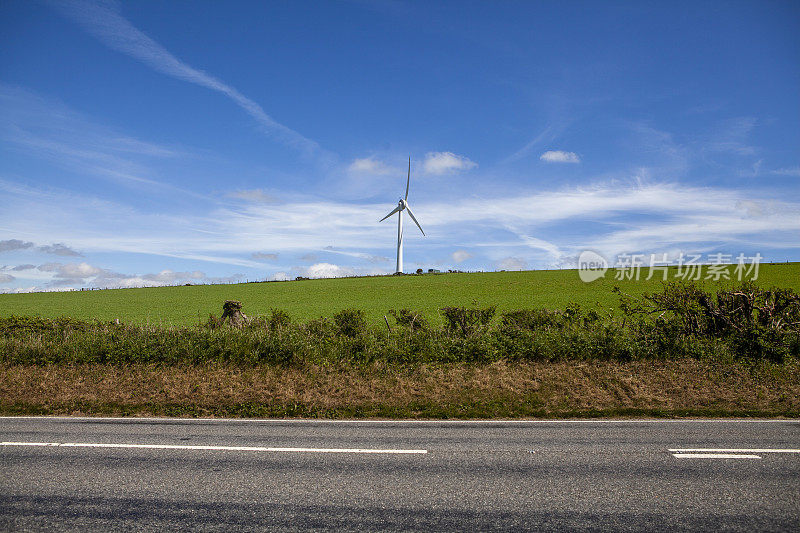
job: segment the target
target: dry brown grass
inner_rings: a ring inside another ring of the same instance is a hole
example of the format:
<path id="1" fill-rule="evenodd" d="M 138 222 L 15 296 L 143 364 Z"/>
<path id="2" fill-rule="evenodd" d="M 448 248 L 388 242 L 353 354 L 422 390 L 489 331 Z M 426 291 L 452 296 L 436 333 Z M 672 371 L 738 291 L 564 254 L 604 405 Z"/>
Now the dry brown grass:
<path id="1" fill-rule="evenodd" d="M 663 362 L 510 363 L 502 362 L 486 365 L 420 366 L 412 370 L 379 365 L 361 368 L 310 367 L 306 368 L 214 366 L 168 366 L 138 365 L 125 367 L 96 365 L 56 366 L 9 365 L 0 367 L 0 411 L 6 414 L 81 414 L 221 416 L 402 417 L 464 418 L 650 415 L 655 416 L 710 415 L 797 416 L 800 411 L 800 363 L 771 366 L 714 365 L 692 360 Z"/>

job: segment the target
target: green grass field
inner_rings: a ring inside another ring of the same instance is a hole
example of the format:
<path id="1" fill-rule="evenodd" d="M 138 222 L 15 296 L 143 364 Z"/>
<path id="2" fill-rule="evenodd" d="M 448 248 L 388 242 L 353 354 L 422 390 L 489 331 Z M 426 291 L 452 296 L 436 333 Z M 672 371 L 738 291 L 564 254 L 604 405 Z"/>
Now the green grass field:
<path id="1" fill-rule="evenodd" d="M 224 299 L 242 300 L 247 316 L 267 315 L 273 308 L 286 310 L 293 319 L 302 320 L 331 315 L 339 310 L 352 307 L 364 310 L 369 320 L 377 324 L 390 309 L 408 308 L 418 311 L 439 324 L 438 309 L 444 306 L 497 306 L 499 312 L 524 308 L 562 308 L 572 301 L 586 308 L 616 308 L 618 300 L 611 290 L 616 285 L 630 295 L 656 291 L 661 287 L 660 272 L 652 279 L 617 281 L 611 269 L 604 278 L 587 284 L 581 281 L 576 270 L 536 271 L 457 274 L 429 274 L 413 276 L 325 279 L 300 281 L 104 290 L 52 293 L 0 294 L 0 316 L 21 315 L 38 315 L 44 317 L 68 316 L 79 319 L 119 320 L 128 323 L 171 325 L 192 325 L 205 320 L 211 313 L 220 316 Z M 761 264 L 757 283 L 765 287 L 777 286 L 800 291 L 800 263 Z M 648 269 L 641 269 L 642 279 L 647 277 Z M 704 281 L 707 287 L 715 286 L 712 281 Z"/>

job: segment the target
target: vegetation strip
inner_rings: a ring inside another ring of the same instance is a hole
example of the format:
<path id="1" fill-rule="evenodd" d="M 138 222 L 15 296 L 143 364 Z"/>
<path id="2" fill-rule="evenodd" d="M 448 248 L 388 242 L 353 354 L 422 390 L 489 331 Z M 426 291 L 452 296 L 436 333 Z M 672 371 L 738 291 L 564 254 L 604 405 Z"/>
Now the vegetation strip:
<path id="1" fill-rule="evenodd" d="M 394 329 L 369 324 L 362 309 L 344 309 L 331 319 L 321 318 L 305 322 L 294 322 L 286 312 L 274 309 L 269 317 L 247 320 L 237 313 L 225 322 L 213 316 L 194 328 L 164 328 L 99 322 L 14 316 L 0 319 L 0 362 L 12 364 L 132 364 L 136 363 L 179 364 L 231 363 L 239 365 L 359 365 L 383 362 L 390 366 L 459 363 L 485 364 L 498 361 L 663 360 L 689 358 L 728 362 L 739 360 L 782 362 L 800 356 L 800 295 L 789 289 L 765 289 L 749 283 L 708 294 L 694 282 L 665 284 L 661 292 L 634 297 L 617 290 L 622 315 L 606 314 L 574 304 L 560 310 L 524 309 L 505 312 L 495 321 L 496 308 L 442 307 L 444 325 L 431 325 L 421 314 L 408 309 L 390 310 L 395 325 Z"/>
<path id="2" fill-rule="evenodd" d="M 563 309 L 519 309 L 496 315 L 495 307 L 442 307 L 443 325 L 430 324 L 421 314 L 407 309 L 390 310 L 394 327 L 370 325 L 361 309 L 345 309 L 332 316 L 299 323 L 278 309 L 266 317 L 247 320 L 235 313 L 224 321 L 213 317 L 191 328 L 163 328 L 93 321 L 14 316 L 0 319 L 0 414 L 75 414 L 137 416 L 367 418 L 496 418 L 638 416 L 799 416 L 800 400 L 800 295 L 789 289 L 768 289 L 749 283 L 708 292 L 694 283 L 669 283 L 656 293 L 633 296 L 617 290 L 620 314 L 604 314 L 572 304 Z"/>
<path id="3" fill-rule="evenodd" d="M 75 415 L 274 418 L 417 418 L 440 419 L 523 418 L 670 417 L 800 417 L 800 365 L 793 363 L 777 365 L 771 363 L 719 365 L 709 362 L 690 360 L 683 361 L 585 362 L 501 362 L 485 365 L 461 364 L 423 366 L 388 371 L 382 364 L 356 368 L 315 366 L 303 368 L 219 365 L 127 365 L 16 365 L 0 367 L 0 413 L 7 415 Z"/>

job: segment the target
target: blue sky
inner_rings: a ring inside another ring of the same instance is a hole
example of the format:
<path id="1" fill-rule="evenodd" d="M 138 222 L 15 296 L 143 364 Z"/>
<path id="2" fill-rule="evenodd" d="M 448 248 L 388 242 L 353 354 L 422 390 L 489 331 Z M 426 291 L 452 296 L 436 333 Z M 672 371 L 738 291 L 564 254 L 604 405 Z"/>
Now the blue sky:
<path id="1" fill-rule="evenodd" d="M 391 273 L 394 269 L 396 221 L 379 222 L 404 192 L 407 157 L 412 157 L 411 205 L 427 235 L 406 224 L 405 268 L 480 270 L 574 268 L 579 252 L 590 248 L 613 260 L 619 254 L 760 254 L 771 261 L 800 261 L 800 5 L 796 2 L 408 2 L 26 1 L 8 0 L 0 4 L 0 292 L 218 282 Z"/>

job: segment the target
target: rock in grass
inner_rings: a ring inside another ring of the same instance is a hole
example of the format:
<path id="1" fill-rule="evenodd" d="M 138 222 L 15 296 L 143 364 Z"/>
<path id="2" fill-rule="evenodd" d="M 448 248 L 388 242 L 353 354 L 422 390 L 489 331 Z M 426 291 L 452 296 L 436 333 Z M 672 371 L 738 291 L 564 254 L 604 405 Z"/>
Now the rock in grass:
<path id="1" fill-rule="evenodd" d="M 240 327 L 247 323 L 248 319 L 247 316 L 242 313 L 242 303 L 234 300 L 226 300 L 223 305 L 223 313 L 221 317 L 221 321 L 224 325 L 226 318 L 230 326 L 236 327 Z"/>

